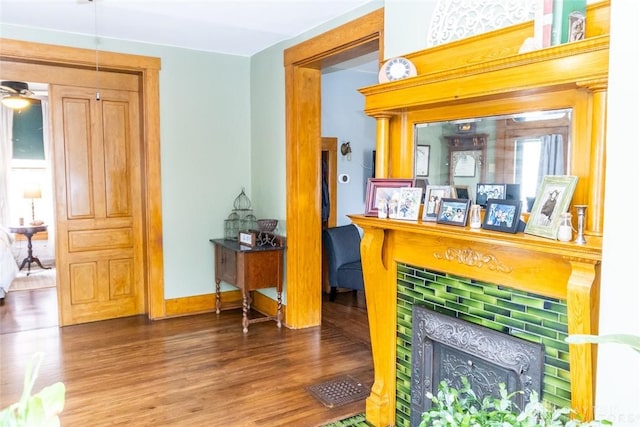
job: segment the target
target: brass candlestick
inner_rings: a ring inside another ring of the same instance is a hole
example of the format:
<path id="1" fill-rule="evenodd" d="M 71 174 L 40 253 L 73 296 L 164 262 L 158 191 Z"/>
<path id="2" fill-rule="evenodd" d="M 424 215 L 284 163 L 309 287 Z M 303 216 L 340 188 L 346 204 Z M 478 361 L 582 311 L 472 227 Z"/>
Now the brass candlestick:
<path id="1" fill-rule="evenodd" d="M 584 236 L 584 222 L 586 213 L 587 205 L 576 205 L 575 207 L 577 212 L 578 220 L 578 225 L 577 236 L 574 242 L 578 244 L 585 244 L 586 240 Z"/>

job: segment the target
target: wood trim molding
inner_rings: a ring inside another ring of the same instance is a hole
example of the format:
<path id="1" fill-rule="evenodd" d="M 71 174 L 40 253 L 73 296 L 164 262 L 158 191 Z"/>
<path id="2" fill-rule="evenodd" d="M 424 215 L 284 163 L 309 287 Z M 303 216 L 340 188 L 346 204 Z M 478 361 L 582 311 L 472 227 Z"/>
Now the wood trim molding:
<path id="1" fill-rule="evenodd" d="M 322 278 L 320 180 L 321 136 L 320 118 L 321 112 L 320 97 L 321 68 L 377 50 L 383 54 L 383 40 L 384 10 L 380 9 L 285 50 L 284 54 L 286 115 L 286 183 L 287 204 L 286 213 L 288 250 L 286 270 L 287 284 L 287 323 L 292 329 L 316 326 L 321 324 Z"/>
<path id="2" fill-rule="evenodd" d="M 152 320 L 165 316 L 162 234 L 162 215 L 160 165 L 159 73 L 161 63 L 159 58 L 128 54 L 100 51 L 99 55 L 101 67 L 107 72 L 132 74 L 139 76 L 142 108 L 141 128 L 143 145 L 143 189 L 145 210 L 144 215 L 145 230 L 144 241 L 146 265 L 145 282 L 147 297 L 147 314 Z M 7 72 L 6 63 L 21 70 L 20 79 L 49 82 L 57 77 L 48 70 L 55 69 L 70 72 L 79 69 L 95 69 L 96 50 L 77 48 L 7 39 L 0 39 L 0 60 L 3 65 L 3 73 Z"/>

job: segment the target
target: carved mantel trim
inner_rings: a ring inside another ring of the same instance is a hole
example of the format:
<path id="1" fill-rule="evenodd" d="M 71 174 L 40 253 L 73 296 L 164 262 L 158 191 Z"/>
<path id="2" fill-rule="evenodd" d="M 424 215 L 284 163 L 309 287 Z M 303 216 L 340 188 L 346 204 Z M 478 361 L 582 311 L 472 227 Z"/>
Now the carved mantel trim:
<path id="1" fill-rule="evenodd" d="M 451 261 L 457 261 L 458 263 L 481 268 L 487 268 L 490 270 L 497 270 L 502 272 L 509 273 L 514 270 L 510 266 L 503 264 L 493 255 L 481 253 L 469 247 L 461 249 L 453 248 L 448 248 L 443 252 L 434 252 L 433 254 L 436 259 L 445 259 Z"/>

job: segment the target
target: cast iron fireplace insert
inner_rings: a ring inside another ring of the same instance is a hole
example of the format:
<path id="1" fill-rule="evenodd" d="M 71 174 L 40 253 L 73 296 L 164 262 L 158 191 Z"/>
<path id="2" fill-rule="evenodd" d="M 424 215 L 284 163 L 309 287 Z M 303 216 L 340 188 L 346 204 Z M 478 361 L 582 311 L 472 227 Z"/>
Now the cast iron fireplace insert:
<path id="1" fill-rule="evenodd" d="M 413 306 L 412 323 L 411 426 L 419 426 L 423 412 L 427 411 L 433 403 L 427 396 L 427 392 L 437 395 L 439 383 L 444 380 L 449 386 L 458 388 L 462 386 L 461 377 L 467 378 L 479 401 L 489 394 L 498 397 L 499 384 L 504 383 L 509 392 L 523 391 L 514 395 L 513 401 L 521 409 L 529 402 L 532 390 L 540 395 L 542 383 L 544 356 L 544 349 L 541 344 L 533 343 L 451 316 L 439 313 L 417 304 Z"/>

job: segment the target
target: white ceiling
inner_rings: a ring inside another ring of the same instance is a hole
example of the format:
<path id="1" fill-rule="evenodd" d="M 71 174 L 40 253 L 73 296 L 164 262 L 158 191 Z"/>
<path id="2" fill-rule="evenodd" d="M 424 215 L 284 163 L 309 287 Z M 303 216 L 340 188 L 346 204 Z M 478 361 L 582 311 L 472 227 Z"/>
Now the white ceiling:
<path id="1" fill-rule="evenodd" d="M 288 40 L 373 0 L 188 0 L 178 1 L 144 0 L 0 0 L 0 22 L 10 24 L 96 36 L 100 37 L 142 42 L 205 51 L 244 56 L 250 56 L 282 41 Z"/>

